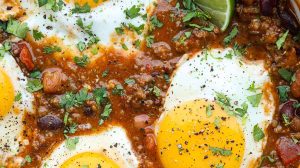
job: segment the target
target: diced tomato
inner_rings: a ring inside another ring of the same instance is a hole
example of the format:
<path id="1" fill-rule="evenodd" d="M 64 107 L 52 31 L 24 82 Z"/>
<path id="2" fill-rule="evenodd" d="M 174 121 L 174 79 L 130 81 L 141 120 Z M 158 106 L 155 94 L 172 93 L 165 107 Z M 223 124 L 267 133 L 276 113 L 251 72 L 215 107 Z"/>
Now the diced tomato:
<path id="1" fill-rule="evenodd" d="M 300 159 L 300 145 L 294 143 L 292 139 L 287 137 L 281 137 L 277 140 L 276 145 L 276 149 L 279 156 L 281 158 L 284 165 L 288 165 Z"/>
<path id="2" fill-rule="evenodd" d="M 20 56 L 20 61 L 26 66 L 27 70 L 31 71 L 34 70 L 35 66 L 32 59 L 32 55 L 27 45 L 23 43 L 20 43 L 19 46 L 21 50 L 20 53 L 19 58 Z"/>

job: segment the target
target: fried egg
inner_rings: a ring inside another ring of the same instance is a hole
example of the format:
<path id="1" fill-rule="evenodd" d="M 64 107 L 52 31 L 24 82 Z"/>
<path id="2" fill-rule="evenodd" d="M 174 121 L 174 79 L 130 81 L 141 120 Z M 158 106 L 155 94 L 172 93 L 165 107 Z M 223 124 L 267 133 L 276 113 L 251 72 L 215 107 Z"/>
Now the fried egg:
<path id="1" fill-rule="evenodd" d="M 0 58 L 0 103 L 1 101 L 0 113 L 0 163 L 5 161 L 6 158 L 14 155 L 18 153 L 19 149 L 19 145 L 22 140 L 21 131 L 22 133 L 22 119 L 25 112 L 32 113 L 34 108 L 33 104 L 34 96 L 26 90 L 27 79 L 14 59 L 10 54 L 6 53 L 3 58 Z"/>
<path id="2" fill-rule="evenodd" d="M 185 55 L 179 63 L 177 69 L 173 75 L 170 87 L 168 91 L 164 105 L 165 110 L 156 124 L 156 132 L 159 158 L 165 168 L 182 167 L 180 168 L 205 167 L 222 167 L 226 168 L 239 167 L 257 167 L 258 159 L 262 154 L 267 138 L 267 134 L 266 129 L 271 120 L 275 110 L 275 100 L 272 94 L 274 90 L 267 70 L 265 69 L 263 61 L 250 61 L 236 55 L 234 50 L 228 48 L 226 49 L 219 49 L 207 50 L 190 55 Z"/>
<path id="3" fill-rule="evenodd" d="M 96 167 L 115 168 L 119 167 L 130 168 L 137 168 L 139 163 L 139 162 L 132 148 L 130 141 L 127 136 L 125 130 L 121 127 L 113 126 L 99 133 L 88 135 L 76 136 L 78 137 L 71 137 L 78 140 L 77 144 L 75 149 L 69 149 L 66 144 L 67 140 L 58 145 L 51 154 L 51 155 L 44 159 L 42 166 L 44 168 L 53 168 L 57 167 L 64 168 L 74 168 L 91 167 L 89 168 Z"/>
<path id="4" fill-rule="evenodd" d="M 24 22 L 26 22 L 31 30 L 38 30 L 47 37 L 55 37 L 63 41 L 64 45 L 73 47 L 80 42 L 88 43 L 92 36 L 98 37 L 99 41 L 99 44 L 106 46 L 115 46 L 120 48 L 125 44 L 128 49 L 132 49 L 135 41 L 144 37 L 143 32 L 144 29 L 141 30 L 141 34 L 138 34 L 133 31 L 128 32 L 126 31 L 121 35 L 116 33 L 116 28 L 120 28 L 123 25 L 127 25 L 131 24 L 135 27 L 139 27 L 143 24 L 146 29 L 147 18 L 144 18 L 145 14 L 149 14 L 152 10 L 154 0 L 128 0 L 124 1 L 120 0 L 99 1 L 97 2 L 90 0 L 66 0 L 62 6 L 62 9 L 54 12 L 46 5 L 40 8 L 34 0 L 29 0 L 27 1 L 22 1 L 21 4 L 27 15 L 24 18 Z M 92 7 L 90 12 L 84 13 L 72 13 L 72 11 L 75 7 L 75 4 L 79 4 L 79 6 L 83 6 L 87 4 Z M 138 11 L 138 16 L 131 18 L 127 16 L 125 11 L 130 9 L 135 6 Z M 83 27 L 79 26 L 78 21 L 81 20 Z"/>

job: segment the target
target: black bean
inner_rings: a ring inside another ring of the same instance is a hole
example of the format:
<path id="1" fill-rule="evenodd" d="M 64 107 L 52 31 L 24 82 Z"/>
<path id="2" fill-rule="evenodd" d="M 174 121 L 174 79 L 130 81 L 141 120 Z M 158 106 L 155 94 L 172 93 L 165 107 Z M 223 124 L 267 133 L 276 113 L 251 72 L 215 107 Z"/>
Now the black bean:
<path id="1" fill-rule="evenodd" d="M 297 108 L 295 111 L 295 116 L 299 118 L 300 120 L 300 108 Z"/>
<path id="2" fill-rule="evenodd" d="M 84 106 L 83 111 L 84 109 L 84 114 L 87 116 L 91 116 L 93 113 L 92 107 L 88 106 Z"/>
<path id="3" fill-rule="evenodd" d="M 260 8 L 262 15 L 269 16 L 271 16 L 273 12 L 273 8 L 274 8 L 276 4 L 276 0 L 260 0 Z"/>
<path id="4" fill-rule="evenodd" d="M 283 26 L 287 29 L 293 34 L 297 34 L 300 30 L 300 28 L 295 18 L 286 10 L 283 10 L 279 12 L 279 14 L 281 21 L 282 26 Z"/>
<path id="5" fill-rule="evenodd" d="M 44 116 L 38 119 L 37 124 L 40 129 L 45 130 L 56 130 L 63 127 L 64 124 L 62 120 L 56 116 L 52 115 L 48 115 Z"/>
<path id="6" fill-rule="evenodd" d="M 280 104 L 279 110 L 282 117 L 283 113 L 285 115 L 288 117 L 289 117 L 290 121 L 294 116 L 295 110 L 296 110 L 294 106 L 294 104 L 298 101 L 292 100 L 290 100 L 285 103 L 281 105 Z"/>
<path id="7" fill-rule="evenodd" d="M 296 55 L 299 56 L 300 56 L 300 48 L 296 48 Z"/>

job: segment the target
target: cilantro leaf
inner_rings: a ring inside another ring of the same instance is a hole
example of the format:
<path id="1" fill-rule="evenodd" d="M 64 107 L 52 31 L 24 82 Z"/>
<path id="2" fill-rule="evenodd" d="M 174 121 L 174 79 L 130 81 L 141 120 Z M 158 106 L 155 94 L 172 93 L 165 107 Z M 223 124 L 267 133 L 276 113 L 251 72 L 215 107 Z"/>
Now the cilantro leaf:
<path id="1" fill-rule="evenodd" d="M 21 100 L 22 98 L 22 94 L 19 92 L 18 92 L 14 99 L 15 102 L 17 102 Z"/>
<path id="2" fill-rule="evenodd" d="M 79 138 L 77 137 L 73 138 L 67 138 L 65 144 L 67 149 L 71 150 L 75 150 L 76 148 L 76 146 L 79 142 Z"/>
<path id="3" fill-rule="evenodd" d="M 47 54 L 51 54 L 57 52 L 61 52 L 62 51 L 60 47 L 56 46 L 47 46 L 43 48 L 43 53 Z"/>
<path id="4" fill-rule="evenodd" d="M 212 107 L 213 106 L 209 105 L 207 106 L 206 107 L 206 115 L 208 118 L 212 116 Z"/>
<path id="5" fill-rule="evenodd" d="M 293 74 L 292 72 L 284 68 L 280 68 L 278 71 L 278 72 L 283 79 L 289 82 L 291 81 Z"/>
<path id="6" fill-rule="evenodd" d="M 29 30 L 28 25 L 27 27 L 27 23 L 23 23 L 22 25 L 19 21 L 13 19 L 9 19 L 7 26 L 6 32 L 14 35 L 22 39 L 24 39 L 25 38 L 27 33 Z"/>
<path id="7" fill-rule="evenodd" d="M 45 37 L 40 31 L 34 29 L 33 32 L 33 36 L 36 41 L 39 40 L 40 40 Z"/>
<path id="8" fill-rule="evenodd" d="M 86 55 L 81 56 L 83 57 L 78 57 L 76 56 L 74 57 L 74 61 L 78 66 L 83 67 L 87 66 L 87 65 L 89 62 L 89 57 Z"/>
<path id="9" fill-rule="evenodd" d="M 281 85 L 283 86 L 278 86 L 277 89 L 279 94 L 280 102 L 286 102 L 288 99 L 288 92 L 290 91 L 290 87 L 285 85 Z"/>
<path id="10" fill-rule="evenodd" d="M 84 42 L 80 41 L 80 42 L 76 44 L 78 45 L 76 45 L 79 51 L 81 51 L 81 52 L 85 50 L 86 48 L 86 46 Z"/>
<path id="11" fill-rule="evenodd" d="M 135 84 L 135 80 L 130 78 L 126 78 L 128 79 L 125 79 L 125 84 L 130 85 L 131 85 Z"/>
<path id="12" fill-rule="evenodd" d="M 4 57 L 5 53 L 10 51 L 11 47 L 11 44 L 9 42 L 5 42 L 1 47 L 0 45 L 0 58 L 3 57 Z"/>
<path id="13" fill-rule="evenodd" d="M 102 125 L 103 124 L 105 120 L 107 120 L 110 115 L 112 111 L 111 104 L 107 104 L 104 108 L 103 112 L 100 116 L 101 119 L 99 121 L 99 125 Z"/>
<path id="14" fill-rule="evenodd" d="M 260 94 L 251 95 L 253 96 L 248 96 L 247 99 L 253 107 L 258 107 L 258 106 L 260 102 L 262 97 L 262 93 L 258 93 Z"/>
<path id="15" fill-rule="evenodd" d="M 159 97 L 161 94 L 161 90 L 156 86 L 153 87 L 153 92 L 156 97 Z"/>
<path id="16" fill-rule="evenodd" d="M 88 3 L 86 3 L 82 6 L 81 6 L 77 3 L 75 3 L 75 8 L 72 9 L 72 13 L 89 13 L 91 10 L 91 8 Z"/>
<path id="17" fill-rule="evenodd" d="M 41 90 L 43 87 L 43 86 L 40 80 L 38 79 L 29 79 L 26 85 L 26 90 L 31 93 Z"/>
<path id="18" fill-rule="evenodd" d="M 153 43 L 154 43 L 154 37 L 152 34 L 151 36 L 147 36 L 146 39 L 146 46 L 149 48 L 151 48 Z"/>
<path id="19" fill-rule="evenodd" d="M 232 155 L 232 151 L 230 150 L 220 148 L 216 147 L 209 147 L 209 150 L 215 155 L 229 156 Z"/>
<path id="20" fill-rule="evenodd" d="M 124 89 L 122 85 L 121 84 L 117 84 L 112 91 L 112 94 L 116 95 L 120 95 L 121 97 L 124 93 Z"/>
<path id="21" fill-rule="evenodd" d="M 125 9 L 124 12 L 126 14 L 126 18 L 128 19 L 130 19 L 128 18 L 133 19 L 139 16 L 140 15 L 139 11 L 140 13 L 140 7 L 139 7 L 135 5 L 134 5 L 129 9 Z"/>
<path id="22" fill-rule="evenodd" d="M 288 35 L 289 31 L 288 29 L 285 33 L 280 36 L 276 42 L 277 49 L 280 50 L 283 46 Z"/>
<path id="23" fill-rule="evenodd" d="M 100 87 L 102 88 L 96 88 L 93 93 L 94 99 L 95 99 L 97 104 L 99 105 L 105 102 L 106 101 L 107 101 L 108 96 L 107 91 L 105 87 Z"/>
<path id="24" fill-rule="evenodd" d="M 264 132 L 262 130 L 258 125 L 257 123 L 253 128 L 253 137 L 256 142 L 257 142 L 264 138 L 265 136 Z"/>
<path id="25" fill-rule="evenodd" d="M 229 43 L 237 36 L 238 32 L 239 32 L 237 27 L 235 26 L 232 30 L 227 37 L 225 37 L 223 41 L 225 45 L 231 44 Z"/>
<path id="26" fill-rule="evenodd" d="M 163 25 L 163 23 L 159 21 L 156 15 L 152 16 L 150 20 L 151 24 L 151 26 L 150 30 L 154 30 L 157 26 L 157 28 L 161 28 Z"/>

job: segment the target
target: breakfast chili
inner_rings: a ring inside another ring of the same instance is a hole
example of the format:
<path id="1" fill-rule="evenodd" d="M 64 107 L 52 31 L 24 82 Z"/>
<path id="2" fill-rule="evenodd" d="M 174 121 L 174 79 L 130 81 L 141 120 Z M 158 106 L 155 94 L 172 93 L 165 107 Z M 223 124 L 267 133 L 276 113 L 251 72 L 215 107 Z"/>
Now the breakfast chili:
<path id="1" fill-rule="evenodd" d="M 36 115 L 26 114 L 23 120 L 25 127 L 23 134 L 29 141 L 30 145 L 24 146 L 20 156 L 30 156 L 33 161 L 25 163 L 23 167 L 36 167 L 40 165 L 43 159 L 58 143 L 63 141 L 65 132 L 75 135 L 88 134 L 93 131 L 102 129 L 109 124 L 121 125 L 125 128 L 135 150 L 141 158 L 141 167 L 150 168 L 157 168 L 162 167 L 158 156 L 153 125 L 163 111 L 162 106 L 170 81 L 170 77 L 177 63 L 183 54 L 195 52 L 201 49 L 231 46 L 238 49 L 241 55 L 251 60 L 264 60 L 270 72 L 272 81 L 277 87 L 286 86 L 286 97 L 282 97 L 280 91 L 277 101 L 276 113 L 271 124 L 268 128 L 268 141 L 261 158 L 261 167 L 298 167 L 300 163 L 300 112 L 298 101 L 300 97 L 300 71 L 299 67 L 300 49 L 300 31 L 299 18 L 291 10 L 287 0 L 237 0 L 235 8 L 235 12 L 229 28 L 223 33 L 218 27 L 210 27 L 210 21 L 192 18 L 191 22 L 201 26 L 192 27 L 183 22 L 184 14 L 183 9 L 177 7 L 185 0 L 159 0 L 152 15 L 157 21 L 152 31 L 148 31 L 147 41 L 141 44 L 141 52 L 127 54 L 113 47 L 98 50 L 106 54 L 93 62 L 89 63 L 83 60 L 75 61 L 66 57 L 57 57 L 53 53 L 57 48 L 51 48 L 45 52 L 46 44 L 41 44 L 28 37 L 24 40 L 12 44 L 11 52 L 26 75 L 32 79 L 39 81 L 34 86 L 40 86 L 35 93 Z M 68 102 L 67 97 L 76 97 L 79 93 L 83 101 L 74 106 L 74 102 Z M 113 109 L 108 117 L 101 118 L 101 114 L 108 108 Z M 0 32 L 0 43 L 8 38 L 8 33 Z M 95 93 L 99 96 L 94 99 L 87 99 L 83 97 Z M 72 123 L 64 122 L 66 115 L 72 118 Z M 47 44 L 56 44 L 55 39 L 50 39 Z M 76 122 L 76 128 L 71 124 Z M 69 54 L 63 51 L 64 56 Z M 72 132 L 72 128 L 77 130 Z M 62 98 L 65 102 L 61 102 Z"/>

